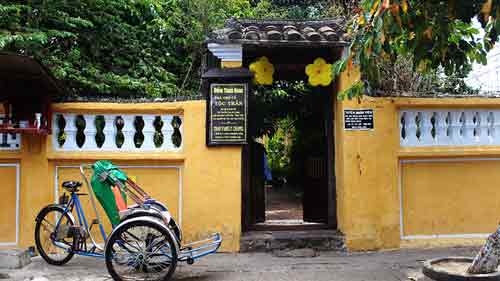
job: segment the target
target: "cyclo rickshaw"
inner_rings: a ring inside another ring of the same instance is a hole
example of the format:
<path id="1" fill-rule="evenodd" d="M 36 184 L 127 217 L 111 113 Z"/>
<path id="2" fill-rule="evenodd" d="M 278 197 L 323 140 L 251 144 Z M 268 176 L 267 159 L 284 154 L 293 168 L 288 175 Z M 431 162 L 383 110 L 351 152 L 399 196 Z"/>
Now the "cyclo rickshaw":
<path id="1" fill-rule="evenodd" d="M 38 252 L 45 261 L 53 265 L 65 265 L 75 254 L 105 259 L 107 270 L 114 280 L 170 280 L 179 261 L 193 264 L 196 259 L 217 252 L 222 240 L 220 234 L 215 234 L 207 239 L 184 245 L 182 243 L 182 232 L 166 206 L 152 198 L 123 172 L 109 161 L 98 161 L 91 165 L 80 165 L 80 171 L 88 190 L 88 194 L 80 193 L 82 183 L 77 181 L 62 182 L 62 187 L 66 192 L 60 197 L 58 203 L 49 205 L 42 209 L 36 217 L 35 241 Z M 96 206 L 96 198 L 102 206 L 114 229 L 107 236 Z M 79 197 L 83 195 L 88 195 L 96 218 L 88 221 Z M 96 225 L 104 242 L 104 246 L 96 242 L 92 229 Z M 85 173 L 88 169 L 92 170 L 90 183 Z M 136 204 L 126 206 L 127 197 Z"/>

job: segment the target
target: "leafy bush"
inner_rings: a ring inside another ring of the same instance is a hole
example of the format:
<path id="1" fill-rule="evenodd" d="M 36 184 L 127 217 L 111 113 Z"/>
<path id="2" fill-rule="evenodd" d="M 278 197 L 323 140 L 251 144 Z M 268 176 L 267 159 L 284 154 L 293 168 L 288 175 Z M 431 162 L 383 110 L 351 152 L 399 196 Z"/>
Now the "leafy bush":
<path id="1" fill-rule="evenodd" d="M 440 69 L 430 71 L 423 73 L 414 70 L 413 63 L 413 59 L 409 56 L 400 55 L 395 61 L 385 60 L 381 60 L 377 63 L 381 73 L 379 82 L 373 95 L 392 96 L 406 95 L 413 96 L 424 96 L 444 94 L 453 95 L 473 95 L 478 93 L 478 90 L 472 88 L 466 85 L 464 81 L 465 73 L 462 74 L 458 73 L 448 76 Z"/>
<path id="2" fill-rule="evenodd" d="M 295 120 L 291 117 L 288 117 L 275 121 L 274 128 L 274 134 L 271 135 L 265 145 L 266 150 L 268 158 L 269 166 L 274 173 L 282 174 L 286 174 L 290 164 L 291 160 L 291 150 L 295 140 L 296 129 L 294 125 Z"/>
<path id="3" fill-rule="evenodd" d="M 86 96 L 93 95 L 152 97 L 167 97 L 199 95 L 199 81 L 202 50 L 202 43 L 208 31 L 221 25 L 225 19 L 234 16 L 243 16 L 250 7 L 247 0 L 111 0 L 56 0 L 34 1 L 2 0 L 0 6 L 0 51 L 8 51 L 33 56 L 41 60 L 73 93 Z"/>
<path id="4" fill-rule="evenodd" d="M 341 15 L 334 1 L 311 1 L 311 3 L 280 5 L 270 0 L 100 0 L 57 0 L 33 1 L 3 0 L 0 4 L 0 51 L 8 51 L 33 56 L 41 60 L 74 94 L 82 96 L 103 95 L 125 97 L 161 97 L 198 96 L 200 87 L 200 72 L 203 53 L 202 43 L 209 31 L 221 27 L 227 18 L 281 18 L 314 19 L 335 15 Z"/>

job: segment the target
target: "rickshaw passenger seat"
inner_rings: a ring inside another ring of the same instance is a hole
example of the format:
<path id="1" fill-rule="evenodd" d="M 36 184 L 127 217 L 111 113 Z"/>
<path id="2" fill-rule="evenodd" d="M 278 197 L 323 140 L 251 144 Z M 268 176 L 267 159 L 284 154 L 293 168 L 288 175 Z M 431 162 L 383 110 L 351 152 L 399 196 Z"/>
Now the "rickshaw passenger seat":
<path id="1" fill-rule="evenodd" d="M 77 181 L 66 181 L 62 183 L 62 187 L 69 192 L 78 192 L 80 187 L 82 186 L 82 183 Z"/>

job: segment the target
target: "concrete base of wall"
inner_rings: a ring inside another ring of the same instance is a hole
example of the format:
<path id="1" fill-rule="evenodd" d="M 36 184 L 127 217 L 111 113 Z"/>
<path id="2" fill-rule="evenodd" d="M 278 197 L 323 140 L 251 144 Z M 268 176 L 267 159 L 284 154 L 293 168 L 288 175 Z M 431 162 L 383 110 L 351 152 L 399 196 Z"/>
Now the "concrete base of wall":
<path id="1" fill-rule="evenodd" d="M 269 252 L 299 249 L 307 249 L 307 248 L 319 251 L 344 251 L 345 249 L 344 237 L 340 232 L 333 230 L 315 230 L 311 231 L 257 231 L 244 233 L 241 239 L 240 246 L 240 252 Z"/>
<path id="2" fill-rule="evenodd" d="M 10 249 L 12 250 L 0 250 L 0 269 L 19 269 L 31 263 L 31 260 L 30 255 L 28 250 L 14 249 Z"/>

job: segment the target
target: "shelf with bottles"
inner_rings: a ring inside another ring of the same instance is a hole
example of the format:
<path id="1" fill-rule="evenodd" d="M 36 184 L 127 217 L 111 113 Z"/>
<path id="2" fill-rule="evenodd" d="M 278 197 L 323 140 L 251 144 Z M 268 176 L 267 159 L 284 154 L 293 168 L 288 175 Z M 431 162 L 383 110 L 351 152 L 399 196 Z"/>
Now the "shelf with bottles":
<path id="1" fill-rule="evenodd" d="M 35 113 L 35 119 L 31 120 L 23 120 L 16 122 L 9 118 L 3 118 L 3 123 L 0 124 L 0 133 L 12 133 L 10 134 L 18 133 L 35 134 L 42 135 L 46 135 L 50 133 L 50 129 L 46 126 L 46 122 L 43 121 L 41 113 Z"/>

